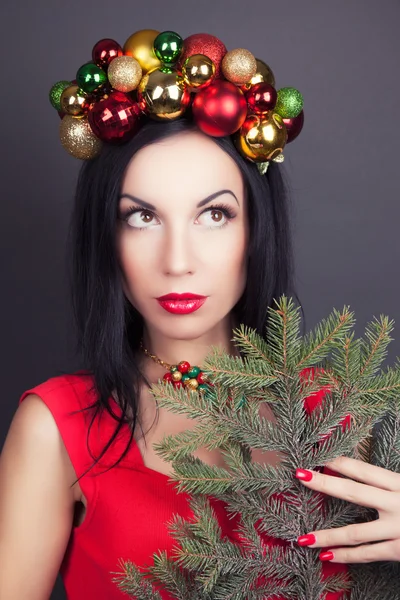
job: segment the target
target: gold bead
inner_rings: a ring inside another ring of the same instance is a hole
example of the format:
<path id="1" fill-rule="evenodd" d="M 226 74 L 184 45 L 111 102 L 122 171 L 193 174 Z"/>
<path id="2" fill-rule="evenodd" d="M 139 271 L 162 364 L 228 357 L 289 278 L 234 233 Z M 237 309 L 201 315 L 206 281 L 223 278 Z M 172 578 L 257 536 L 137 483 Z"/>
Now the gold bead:
<path id="1" fill-rule="evenodd" d="M 182 378 L 182 373 L 180 371 L 176 371 L 172 373 L 172 380 L 175 381 L 180 381 Z"/>
<path id="2" fill-rule="evenodd" d="M 142 69 L 138 61 L 133 56 L 121 56 L 113 59 L 110 64 L 107 72 L 109 81 L 112 87 L 117 90 L 126 93 L 136 89 L 139 84 L 142 77 Z"/>
<path id="3" fill-rule="evenodd" d="M 182 68 L 182 73 L 186 84 L 196 91 L 208 86 L 213 80 L 215 76 L 215 71 L 216 71 L 214 62 L 207 56 L 200 54 L 195 54 L 188 57 L 185 61 Z"/>
<path id="4" fill-rule="evenodd" d="M 80 89 L 79 86 L 74 84 L 68 87 L 62 92 L 60 100 L 61 111 L 65 113 L 76 117 L 85 115 L 85 108 L 87 108 L 87 94 Z"/>
<path id="5" fill-rule="evenodd" d="M 242 48 L 238 48 L 227 52 L 222 61 L 221 66 L 224 77 L 228 80 L 237 85 L 243 85 L 249 82 L 256 73 L 257 71 L 257 64 L 256 59 L 250 51 Z"/>
<path id="6" fill-rule="evenodd" d="M 193 379 L 189 379 L 185 381 L 186 386 L 193 390 L 196 390 L 199 384 L 197 380 L 198 379 L 191 378 Z"/>

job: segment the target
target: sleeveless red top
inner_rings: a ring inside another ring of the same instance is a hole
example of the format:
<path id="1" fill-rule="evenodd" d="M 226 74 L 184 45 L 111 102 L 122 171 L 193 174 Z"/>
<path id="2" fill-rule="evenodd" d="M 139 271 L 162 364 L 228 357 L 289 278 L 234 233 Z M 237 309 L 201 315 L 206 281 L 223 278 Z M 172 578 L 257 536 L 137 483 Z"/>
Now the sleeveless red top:
<path id="1" fill-rule="evenodd" d="M 130 431 L 125 423 L 121 432 L 103 457 L 79 482 L 87 503 L 87 510 L 84 521 L 80 526 L 73 527 L 67 548 L 60 569 L 68 600 L 122 600 L 127 597 L 112 580 L 122 570 L 121 559 L 143 567 L 152 563 L 152 555 L 158 550 L 165 550 L 169 556 L 177 542 L 171 537 L 165 524 L 177 513 L 186 519 L 194 516 L 188 504 L 189 494 L 176 492 L 174 481 L 170 481 L 168 476 L 145 466 L 141 453 L 134 440 L 126 455 L 118 465 L 106 472 L 102 472 L 119 458 L 126 446 Z M 93 378 L 81 370 L 74 374 L 53 377 L 24 392 L 19 401 L 19 405 L 29 393 L 37 394 L 50 410 L 56 423 L 77 476 L 81 475 L 93 462 L 87 447 L 87 434 L 93 411 L 72 413 L 93 403 L 96 399 L 92 388 Z M 90 432 L 89 445 L 96 458 L 110 438 L 117 423 L 105 410 L 101 416 L 97 415 Z M 233 541 L 241 543 L 234 531 L 237 520 L 229 518 L 225 510 L 225 504 L 214 498 L 210 499 L 224 535 Z M 327 562 L 322 565 L 324 577 L 339 572 L 347 571 L 346 565 Z M 305 407 L 308 413 L 318 404 L 324 395 L 322 391 L 305 400 Z M 284 545 L 288 543 L 262 534 L 268 545 Z M 343 593 L 328 593 L 325 600 L 337 600 L 345 597 Z M 111 396 L 109 400 L 115 413 L 122 414 L 118 405 Z M 162 599 L 169 600 L 173 597 L 161 590 Z"/>

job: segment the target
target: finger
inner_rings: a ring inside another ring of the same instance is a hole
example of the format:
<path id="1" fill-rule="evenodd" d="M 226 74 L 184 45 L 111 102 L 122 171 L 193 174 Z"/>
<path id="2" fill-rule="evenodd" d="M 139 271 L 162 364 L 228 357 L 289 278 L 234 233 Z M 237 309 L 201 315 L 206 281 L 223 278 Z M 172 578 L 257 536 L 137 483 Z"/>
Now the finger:
<path id="1" fill-rule="evenodd" d="M 400 525 L 396 532 L 392 524 L 388 523 L 384 526 L 381 520 L 379 519 L 371 522 L 352 524 L 344 527 L 315 531 L 298 538 L 299 545 L 306 545 L 310 548 L 340 546 L 350 546 L 370 542 L 389 540 L 395 538 L 400 537 Z M 311 544 L 306 542 L 314 540 L 316 541 Z"/>
<path id="2" fill-rule="evenodd" d="M 362 506 L 372 508 L 383 511 L 391 511 L 398 508 L 399 501 L 398 494 L 377 488 L 348 479 L 331 476 L 313 471 L 309 471 L 312 475 L 312 479 L 308 481 L 301 480 L 302 484 L 309 488 L 337 498 L 339 498 Z"/>
<path id="3" fill-rule="evenodd" d="M 333 553 L 333 558 L 328 561 L 330 562 L 345 563 L 366 563 L 378 561 L 400 561 L 400 540 L 398 539 L 372 544 L 363 545 L 352 548 L 335 548 L 329 551 Z"/>
<path id="4" fill-rule="evenodd" d="M 346 476 L 371 485 L 390 491 L 400 491 L 400 474 L 378 466 L 345 456 L 341 456 L 330 462 L 325 464 L 329 468 L 338 472 Z"/>

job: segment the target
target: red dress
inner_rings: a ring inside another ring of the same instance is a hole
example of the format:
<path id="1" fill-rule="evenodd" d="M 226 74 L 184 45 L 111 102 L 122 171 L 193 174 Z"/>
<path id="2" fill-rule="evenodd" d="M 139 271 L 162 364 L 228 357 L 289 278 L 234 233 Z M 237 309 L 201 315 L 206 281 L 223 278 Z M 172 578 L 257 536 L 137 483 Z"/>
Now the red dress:
<path id="1" fill-rule="evenodd" d="M 100 462 L 81 478 L 79 483 L 87 502 L 87 510 L 84 522 L 79 526 L 73 527 L 67 548 L 60 569 L 68 600 L 121 600 L 128 597 L 111 581 L 122 568 L 118 560 L 130 561 L 139 566 L 150 565 L 153 554 L 160 548 L 169 554 L 176 542 L 170 535 L 165 524 L 176 512 L 187 519 L 194 516 L 188 504 L 189 496 L 185 493 L 178 493 L 168 476 L 145 466 L 139 449 L 134 440 L 127 454 L 117 466 L 98 476 L 92 476 L 113 464 L 125 448 L 129 433 L 129 425 L 124 425 L 119 435 Z M 93 462 L 87 448 L 87 435 L 92 411 L 72 413 L 95 401 L 94 393 L 90 391 L 92 376 L 72 374 L 53 377 L 24 392 L 20 399 L 20 404 L 29 393 L 37 394 L 50 410 L 57 425 L 77 476 L 81 475 Z M 90 431 L 90 448 L 96 457 L 110 438 L 116 426 L 116 421 L 104 410 L 101 418 L 97 417 Z M 224 535 L 235 541 L 235 520 L 230 520 L 225 511 L 225 505 L 217 499 L 210 498 Z M 324 562 L 323 571 L 326 575 L 347 569 L 345 565 Z M 343 598 L 343 594 L 328 593 L 325 600 L 335 600 Z M 321 394 L 312 398 L 312 404 L 305 406 L 309 410 L 322 398 Z M 119 416 L 121 412 L 114 399 L 110 398 L 113 409 Z M 270 544 L 281 542 L 264 535 L 264 539 Z M 165 600 L 172 598 L 165 592 L 160 593 Z"/>

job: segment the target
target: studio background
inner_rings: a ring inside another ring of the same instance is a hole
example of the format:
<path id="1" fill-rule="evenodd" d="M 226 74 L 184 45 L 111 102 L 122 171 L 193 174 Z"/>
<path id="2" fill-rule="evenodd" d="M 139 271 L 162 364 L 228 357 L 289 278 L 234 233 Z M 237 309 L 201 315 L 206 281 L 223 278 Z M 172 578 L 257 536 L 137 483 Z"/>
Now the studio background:
<path id="1" fill-rule="evenodd" d="M 338 0 L 334 2 L 253 0 L 249 3 L 227 0 L 127 2 L 99 0 L 95 3 L 20 0 L 16 3 L 6 0 L 0 8 L 2 69 L 1 118 L 1 350 L 1 361 L 0 448 L 22 392 L 53 376 L 79 367 L 73 354 L 74 341 L 65 270 L 67 229 L 80 161 L 68 155 L 59 142 L 59 117 L 47 98 L 51 86 L 60 79 L 74 79 L 77 69 L 91 58 L 91 49 L 100 38 L 114 38 L 121 44 L 138 29 L 175 30 L 184 38 L 194 33 L 205 32 L 218 36 L 229 50 L 243 46 L 272 67 L 277 87 L 294 86 L 304 95 L 305 126 L 299 138 L 285 148 L 285 165 L 295 209 L 294 220 L 297 291 L 305 312 L 307 331 L 336 308 L 349 304 L 357 319 L 356 336 L 362 336 L 366 323 L 383 313 L 396 321 L 386 364 L 393 364 L 400 351 L 399 263 L 400 259 L 399 224 L 400 220 L 398 146 L 400 135 L 399 102 L 400 0 Z M 62 583 L 58 580 L 51 600 L 65 598 Z"/>

